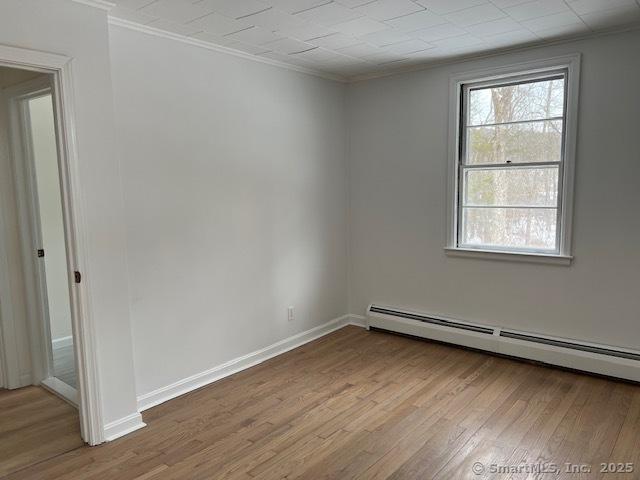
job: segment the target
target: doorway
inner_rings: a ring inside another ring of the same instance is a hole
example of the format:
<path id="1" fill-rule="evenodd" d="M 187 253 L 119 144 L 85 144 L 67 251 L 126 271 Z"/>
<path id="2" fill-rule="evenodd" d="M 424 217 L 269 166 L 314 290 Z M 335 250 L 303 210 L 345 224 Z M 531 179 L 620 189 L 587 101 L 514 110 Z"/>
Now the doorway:
<path id="1" fill-rule="evenodd" d="M 0 471 L 8 472 L 78 447 L 84 443 L 80 435 L 78 382 L 72 300 L 72 287 L 75 277 L 69 255 L 57 121 L 54 92 L 54 79 L 52 74 L 0 66 L 0 374 L 0 402 L 5 408 L 0 413 L 0 449 L 7 453 L 0 461 Z M 46 436 L 49 447 L 43 450 L 42 441 Z M 32 435 L 31 442 L 23 441 Z"/>
<path id="2" fill-rule="evenodd" d="M 9 98 L 15 170 L 19 173 L 18 178 L 23 180 L 23 203 L 27 211 L 22 213 L 23 245 L 25 262 L 33 265 L 34 276 L 32 301 L 36 303 L 31 310 L 39 317 L 37 328 L 42 337 L 40 374 L 33 379 L 77 406 L 77 385 L 70 301 L 70 290 L 71 276 L 67 267 L 69 263 L 67 259 L 54 111 L 50 79 L 44 75 L 36 79 L 19 85 L 9 90 Z M 39 348 L 36 340 L 33 348 Z"/>

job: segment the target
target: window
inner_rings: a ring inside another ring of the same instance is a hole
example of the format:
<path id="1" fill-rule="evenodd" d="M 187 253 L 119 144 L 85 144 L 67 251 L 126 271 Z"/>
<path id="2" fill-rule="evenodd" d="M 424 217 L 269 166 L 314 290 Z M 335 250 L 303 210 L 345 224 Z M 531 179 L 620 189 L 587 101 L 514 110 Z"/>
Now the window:
<path id="1" fill-rule="evenodd" d="M 570 170 L 573 140 L 568 141 L 569 129 L 576 120 L 567 116 L 575 106 L 569 100 L 571 65 L 561 65 L 555 68 L 515 72 L 488 78 L 458 80 L 453 93 L 457 96 L 455 118 L 455 164 L 452 172 L 454 185 L 452 230 L 449 249 L 468 252 L 506 253 L 536 256 L 569 258 L 570 183 L 573 177 Z"/>

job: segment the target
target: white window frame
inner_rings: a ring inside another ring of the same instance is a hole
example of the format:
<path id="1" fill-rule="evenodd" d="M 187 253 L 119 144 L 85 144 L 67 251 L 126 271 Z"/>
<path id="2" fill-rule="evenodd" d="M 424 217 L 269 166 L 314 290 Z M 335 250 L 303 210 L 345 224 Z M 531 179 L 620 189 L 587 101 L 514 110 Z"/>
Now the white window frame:
<path id="1" fill-rule="evenodd" d="M 569 265 L 573 259 L 571 249 L 575 160 L 579 88 L 580 54 L 574 54 L 565 56 L 516 64 L 502 67 L 478 70 L 452 75 L 450 80 L 449 145 L 449 159 L 447 183 L 447 224 L 446 229 L 447 235 L 445 249 L 447 255 L 455 256 Z M 487 249 L 458 246 L 459 231 L 459 191 L 460 157 L 462 137 L 461 118 L 462 96 L 465 86 L 469 84 L 496 83 L 505 82 L 515 77 L 552 74 L 560 70 L 566 70 L 566 93 L 563 156 L 561 163 L 559 197 L 558 248 L 557 252 L 539 252 L 531 250 Z"/>

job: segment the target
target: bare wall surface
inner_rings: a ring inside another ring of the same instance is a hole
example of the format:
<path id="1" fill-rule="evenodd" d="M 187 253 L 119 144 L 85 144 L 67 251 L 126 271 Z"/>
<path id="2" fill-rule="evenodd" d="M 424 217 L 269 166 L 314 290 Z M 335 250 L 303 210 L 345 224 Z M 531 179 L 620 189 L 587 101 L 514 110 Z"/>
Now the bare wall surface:
<path id="1" fill-rule="evenodd" d="M 347 313 L 347 198 L 345 106 L 345 85 L 113 26 L 110 35 L 116 121 L 123 161 L 132 320 L 138 395 L 144 394 L 311 328 Z M 287 321 L 287 306 L 295 306 L 295 320 Z"/>
<path id="2" fill-rule="evenodd" d="M 350 133 L 350 276 L 350 311 L 361 315 L 370 301 L 399 306 L 457 318 L 555 335 L 634 348 L 640 344 L 638 278 L 640 270 L 640 217 L 637 210 L 640 200 L 640 137 L 638 128 L 640 71 L 640 32 L 635 31 L 446 66 L 354 84 L 348 94 L 348 126 Z M 450 74 L 486 67 L 504 65 L 578 52 L 583 53 L 577 146 L 573 246 L 574 261 L 571 267 L 456 258 L 444 256 L 449 82 Z"/>

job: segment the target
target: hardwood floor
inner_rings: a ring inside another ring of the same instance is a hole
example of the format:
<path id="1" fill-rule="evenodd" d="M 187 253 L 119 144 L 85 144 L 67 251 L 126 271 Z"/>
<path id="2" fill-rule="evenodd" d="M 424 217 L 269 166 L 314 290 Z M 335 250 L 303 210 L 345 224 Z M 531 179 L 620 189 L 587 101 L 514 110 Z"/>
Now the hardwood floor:
<path id="1" fill-rule="evenodd" d="M 76 409 L 64 401 L 40 387 L 26 387 L 15 390 L 0 390 L 0 477 L 42 461 L 76 449 L 84 444 L 80 436 L 78 414 Z"/>
<path id="2" fill-rule="evenodd" d="M 280 356 L 143 413 L 148 427 L 112 443 L 93 448 L 83 447 L 7 477 L 11 479 L 156 480 L 181 479 L 371 479 L 560 478 L 640 478 L 640 387 L 496 357 L 442 345 L 348 327 Z M 491 474 L 491 464 L 514 466 L 554 461 L 562 472 L 539 477 L 525 471 Z M 600 462 L 634 462 L 636 472 L 625 474 L 600 474 Z M 592 473 L 571 474 L 564 472 L 565 462 L 592 465 Z M 476 461 L 484 465 L 484 472 L 478 476 L 471 470 Z"/>
<path id="3" fill-rule="evenodd" d="M 68 345 L 63 347 L 53 348 L 53 367 L 54 373 L 57 378 L 77 390 L 77 381 L 75 364 L 74 347 L 73 345 Z"/>

